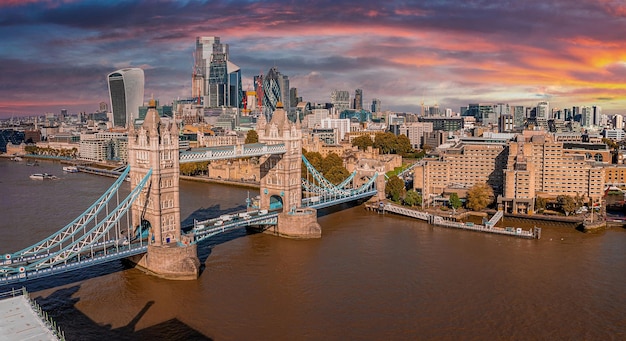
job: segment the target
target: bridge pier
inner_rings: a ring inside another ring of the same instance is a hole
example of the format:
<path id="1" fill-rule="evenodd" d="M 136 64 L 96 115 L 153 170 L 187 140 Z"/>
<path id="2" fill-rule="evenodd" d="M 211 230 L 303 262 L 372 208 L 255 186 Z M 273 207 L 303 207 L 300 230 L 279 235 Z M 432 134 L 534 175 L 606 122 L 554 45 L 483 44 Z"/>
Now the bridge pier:
<path id="1" fill-rule="evenodd" d="M 276 226 L 272 226 L 262 231 L 265 233 L 292 239 L 310 239 L 321 238 L 321 227 L 317 221 L 317 210 L 312 208 L 301 208 L 288 212 L 283 212 L 278 215 L 278 221 Z"/>
<path id="2" fill-rule="evenodd" d="M 197 245 L 193 244 L 183 245 L 175 242 L 173 243 L 158 245 L 149 245 L 146 254 L 126 258 L 140 270 L 154 276 L 170 280 L 195 280 L 199 277 L 200 267 L 200 262 L 197 256 Z"/>

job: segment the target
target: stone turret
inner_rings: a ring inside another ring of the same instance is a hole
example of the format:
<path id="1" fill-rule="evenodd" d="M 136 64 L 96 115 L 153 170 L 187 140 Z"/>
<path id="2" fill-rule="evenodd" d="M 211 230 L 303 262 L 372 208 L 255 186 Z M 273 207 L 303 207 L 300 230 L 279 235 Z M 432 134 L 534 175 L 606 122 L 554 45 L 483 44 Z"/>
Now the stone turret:
<path id="1" fill-rule="evenodd" d="M 273 155 L 262 161 L 260 169 L 260 184 L 261 190 L 260 209 L 273 209 L 282 208 L 282 212 L 278 218 L 278 225 L 265 231 L 278 235 L 291 238 L 321 238 L 321 228 L 317 222 L 316 210 L 307 208 L 301 208 L 302 199 L 301 176 L 302 154 L 302 132 L 297 123 L 290 122 L 281 102 L 278 102 L 270 122 L 266 123 L 262 116 L 257 123 L 257 132 L 259 136 L 259 142 L 269 144 L 285 144 L 286 153 L 282 155 Z"/>
<path id="2" fill-rule="evenodd" d="M 157 276 L 174 279 L 196 279 L 199 273 L 199 262 L 195 245 L 190 238 L 182 235 L 180 221 L 179 178 L 179 150 L 178 129 L 174 121 L 165 122 L 159 117 L 154 100 L 151 100 L 143 124 L 136 129 L 130 125 L 128 137 L 128 147 L 131 187 L 135 188 L 151 169 L 152 175 L 139 196 L 132 205 L 131 214 L 132 223 L 136 230 L 135 235 L 148 233 L 148 254 L 131 258 L 139 267 Z"/>

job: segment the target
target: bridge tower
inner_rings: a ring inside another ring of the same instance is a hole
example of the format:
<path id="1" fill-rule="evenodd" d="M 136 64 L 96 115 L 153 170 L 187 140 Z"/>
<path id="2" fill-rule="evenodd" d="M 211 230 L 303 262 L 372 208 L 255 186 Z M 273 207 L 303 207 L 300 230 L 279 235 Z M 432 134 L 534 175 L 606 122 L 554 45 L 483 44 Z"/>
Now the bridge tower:
<path id="1" fill-rule="evenodd" d="M 131 187 L 135 187 L 151 168 L 152 172 L 150 180 L 132 206 L 132 222 L 137 234 L 149 233 L 147 253 L 130 259 L 140 268 L 157 276 L 170 279 L 194 279 L 198 277 L 200 264 L 197 255 L 197 248 L 190 238 L 181 234 L 179 190 L 179 149 L 178 130 L 175 122 L 163 122 L 159 117 L 154 100 L 152 99 L 142 126 L 136 129 L 130 123 L 128 138 L 128 163 L 131 168 L 130 175 Z"/>
<path id="2" fill-rule="evenodd" d="M 261 115 L 256 128 L 259 138 L 259 142 L 270 145 L 284 143 L 286 148 L 286 153 L 281 155 L 272 155 L 261 161 L 260 170 L 260 209 L 283 209 L 278 217 L 278 224 L 265 232 L 289 238 L 321 238 L 321 228 L 317 221 L 317 213 L 315 209 L 301 207 L 302 199 L 302 177 L 301 173 L 302 165 L 302 132 L 298 119 L 295 124 L 289 120 L 281 102 L 278 102 L 270 122 L 266 121 L 265 116 Z"/>

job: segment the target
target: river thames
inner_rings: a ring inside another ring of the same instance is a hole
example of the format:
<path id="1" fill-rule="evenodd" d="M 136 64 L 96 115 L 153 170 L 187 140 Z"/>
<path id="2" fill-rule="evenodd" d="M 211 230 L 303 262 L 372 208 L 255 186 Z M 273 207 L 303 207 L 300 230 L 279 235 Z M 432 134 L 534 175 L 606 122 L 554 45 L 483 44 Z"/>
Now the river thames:
<path id="1" fill-rule="evenodd" d="M 318 212 L 323 238 L 315 240 L 291 240 L 263 234 L 249 234 L 241 230 L 218 236 L 199 246 L 200 258 L 205 267 L 197 281 L 168 281 L 149 276 L 120 262 L 40 280 L 27 285 L 31 295 L 65 332 L 67 340 L 626 340 L 626 229 L 616 227 L 592 234 L 585 234 L 565 225 L 542 224 L 542 239 L 532 240 L 447 229 L 395 215 L 381 215 L 367 211 L 361 206 L 344 206 Z M 41 162 L 39 167 L 28 167 L 26 163 L 0 159 L 0 254 L 17 251 L 46 237 L 64 226 L 84 211 L 113 183 L 114 179 L 81 173 L 63 175 L 61 163 Z M 258 194 L 251 190 L 220 185 L 181 181 L 181 216 L 185 224 L 231 211 L 245 209 L 245 197 Z M 29 174 L 47 172 L 61 178 L 53 181 L 30 180 Z"/>

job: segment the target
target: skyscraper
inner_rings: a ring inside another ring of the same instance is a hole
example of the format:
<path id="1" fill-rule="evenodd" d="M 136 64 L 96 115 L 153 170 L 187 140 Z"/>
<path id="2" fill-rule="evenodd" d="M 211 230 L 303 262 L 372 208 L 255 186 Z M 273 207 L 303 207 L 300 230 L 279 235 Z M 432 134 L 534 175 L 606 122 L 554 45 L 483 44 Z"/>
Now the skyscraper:
<path id="1" fill-rule="evenodd" d="M 242 108 L 244 95 L 241 83 L 241 72 L 240 68 L 229 60 L 229 49 L 228 44 L 222 44 L 219 37 L 196 37 L 196 48 L 194 58 L 195 61 L 192 88 L 192 97 L 202 97 L 204 102 L 204 107 L 212 108 L 223 107 L 231 107 Z"/>
<path id="2" fill-rule="evenodd" d="M 276 110 L 276 106 L 279 101 L 283 103 L 283 107 L 287 109 L 291 107 L 289 81 L 288 76 L 281 74 L 276 67 L 272 67 L 266 75 L 255 76 L 255 83 L 257 84 L 262 83 L 262 93 L 261 95 L 257 89 L 257 95 L 262 97 L 262 101 L 263 111 L 267 116 L 271 115 Z"/>
<path id="3" fill-rule="evenodd" d="M 142 69 L 138 68 L 127 68 L 115 71 L 107 75 L 107 80 L 113 117 L 113 126 L 118 127 L 128 127 L 133 121 L 139 117 L 139 107 L 143 105 L 144 89 L 144 73 Z"/>
<path id="4" fill-rule="evenodd" d="M 334 107 L 337 114 L 339 114 L 345 110 L 350 109 L 350 98 L 349 91 L 345 90 L 339 90 L 335 89 L 331 91 L 330 101 Z"/>
<path id="5" fill-rule="evenodd" d="M 363 96 L 362 89 L 357 89 L 355 90 L 354 105 L 354 109 L 357 110 L 362 110 L 363 108 Z"/>
<path id="6" fill-rule="evenodd" d="M 382 104 L 380 99 L 374 98 L 372 101 L 371 110 L 373 113 L 376 112 L 381 112 L 382 110 Z"/>

